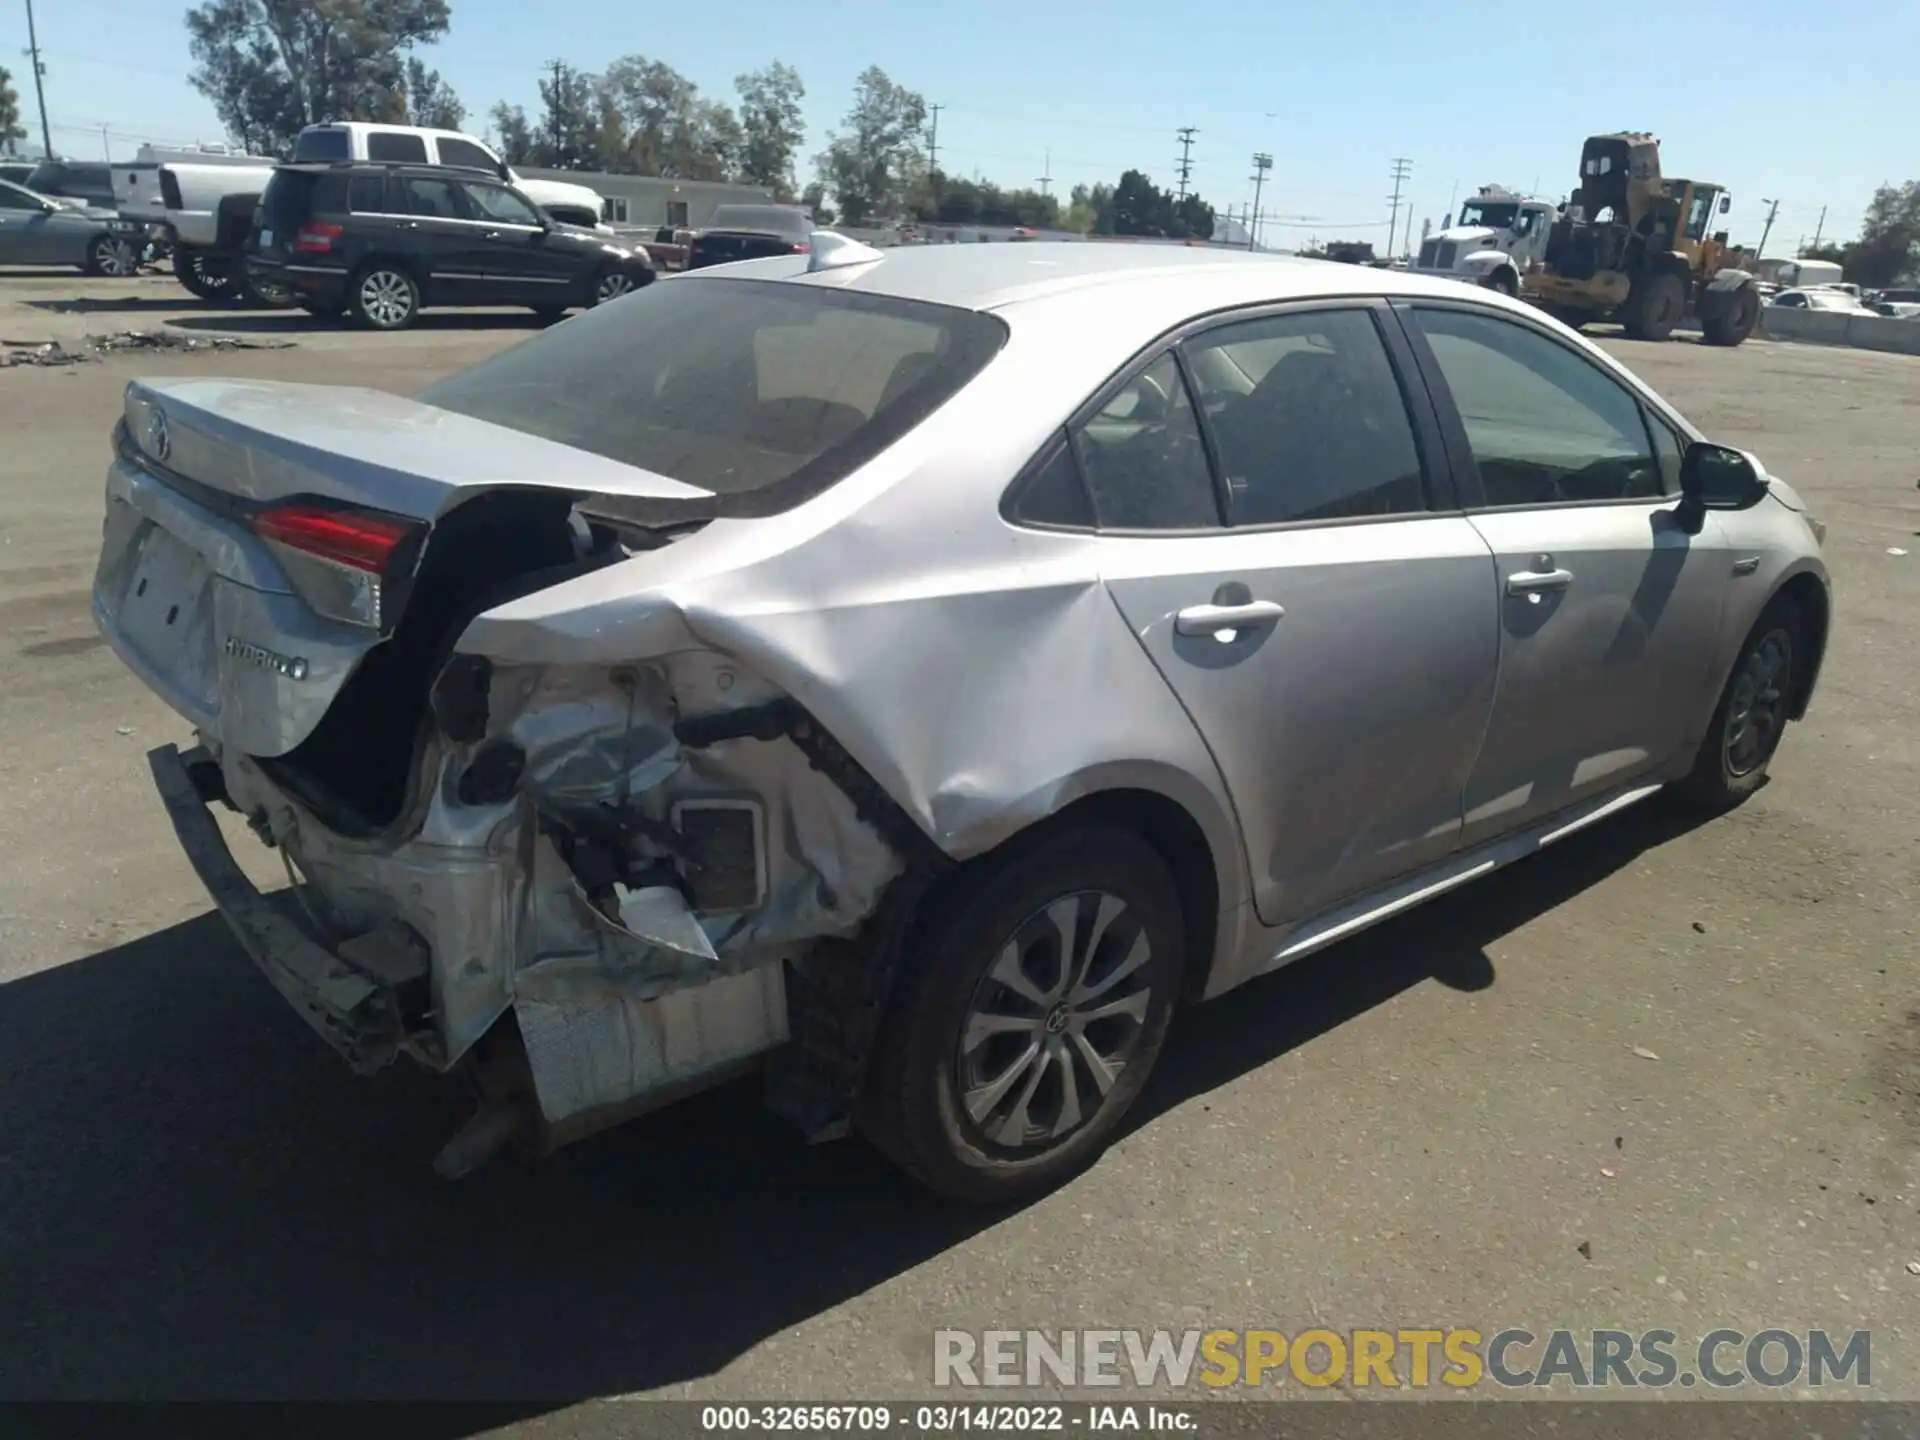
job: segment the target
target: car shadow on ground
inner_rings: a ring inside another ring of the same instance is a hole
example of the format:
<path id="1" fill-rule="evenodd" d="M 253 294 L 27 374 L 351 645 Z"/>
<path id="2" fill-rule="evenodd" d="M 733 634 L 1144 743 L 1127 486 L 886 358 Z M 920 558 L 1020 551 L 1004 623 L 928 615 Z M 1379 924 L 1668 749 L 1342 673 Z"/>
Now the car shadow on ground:
<path id="1" fill-rule="evenodd" d="M 167 321 L 171 328 L 197 331 L 291 335 L 321 331 L 357 330 L 347 317 L 316 316 L 297 309 L 259 312 L 234 312 L 233 317 L 203 313 Z M 419 314 L 410 331 L 426 333 L 522 329 L 532 331 L 546 328 L 547 322 L 530 311 L 472 310 L 430 310 Z"/>
<path id="2" fill-rule="evenodd" d="M 9 1072 L 0 1115 L 0 1276 L 0 1398 L 403 1398 L 536 1402 L 535 1409 L 708 1376 L 764 1339 L 881 1284 L 1009 1217 L 946 1207 L 914 1190 L 858 1141 L 808 1150 L 761 1111 L 751 1083 L 721 1089 L 532 1165 L 504 1163 L 454 1186 L 435 1181 L 426 1161 L 458 1117 L 448 1088 L 407 1067 L 355 1082 L 248 965 L 213 914 L 0 987 L 0 1048 Z M 1690 827 L 1687 819 L 1658 800 L 1181 1019 L 1133 1125 L 1179 1124 L 1184 1105 L 1429 978 L 1469 991 L 1494 983 L 1488 945 Z"/>
<path id="3" fill-rule="evenodd" d="M 164 296 L 143 296 L 79 297 L 56 299 L 30 300 L 24 303 L 34 308 L 60 314 L 168 315 L 181 313 L 202 312 L 219 306 L 221 302 L 205 300 L 184 293 Z M 236 305 L 233 313 L 247 313 L 243 307 Z"/>

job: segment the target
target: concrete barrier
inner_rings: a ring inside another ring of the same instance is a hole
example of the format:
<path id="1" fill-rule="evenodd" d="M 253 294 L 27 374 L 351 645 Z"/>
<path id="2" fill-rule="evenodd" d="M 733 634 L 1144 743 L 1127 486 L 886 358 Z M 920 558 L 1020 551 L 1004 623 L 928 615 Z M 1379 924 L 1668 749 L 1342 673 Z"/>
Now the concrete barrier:
<path id="1" fill-rule="evenodd" d="M 1850 313 L 1767 306 L 1762 308 L 1760 332 L 1772 339 L 1797 341 L 1920 355 L 1920 321 Z"/>

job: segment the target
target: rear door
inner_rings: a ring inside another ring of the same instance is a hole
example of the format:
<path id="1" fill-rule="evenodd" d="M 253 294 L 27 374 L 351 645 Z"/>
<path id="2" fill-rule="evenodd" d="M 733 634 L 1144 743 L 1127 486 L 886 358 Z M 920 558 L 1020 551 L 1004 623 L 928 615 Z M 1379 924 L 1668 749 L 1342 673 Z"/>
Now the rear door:
<path id="1" fill-rule="evenodd" d="M 1449 854 L 1460 836 L 1462 794 L 1491 707 L 1497 646 L 1491 555 L 1470 522 L 1450 510 L 1443 448 L 1402 339 L 1384 306 L 1351 301 L 1230 320 L 1193 335 L 1117 384 L 1075 428 L 1074 446 L 1103 531 L 1101 571 L 1122 613 L 1205 737 L 1232 795 L 1248 852 L 1258 914 L 1270 926 L 1299 919 Z"/>
<path id="2" fill-rule="evenodd" d="M 1463 844 L 1475 844 L 1647 775 L 1672 756 L 1688 725 L 1710 702 L 1721 610 L 1731 571 L 1720 528 L 1710 513 L 1700 535 L 1688 535 L 1675 518 L 1682 436 L 1628 386 L 1569 341 L 1522 318 L 1481 306 L 1422 301 L 1403 310 L 1456 456 L 1455 470 L 1471 522 L 1494 552 L 1499 580 L 1499 684 L 1485 743 L 1468 786 Z"/>
<path id="3" fill-rule="evenodd" d="M 467 178 L 459 184 L 467 202 L 468 232 L 461 266 L 478 277 L 470 282 L 473 298 L 494 303 L 546 305 L 564 305 L 577 285 L 582 258 L 574 246 L 551 235 L 538 212 L 524 197 L 504 185 Z"/>
<path id="4" fill-rule="evenodd" d="M 52 264 L 57 241 L 50 233 L 48 222 L 50 218 L 38 197 L 22 188 L 0 181 L 0 264 Z"/>

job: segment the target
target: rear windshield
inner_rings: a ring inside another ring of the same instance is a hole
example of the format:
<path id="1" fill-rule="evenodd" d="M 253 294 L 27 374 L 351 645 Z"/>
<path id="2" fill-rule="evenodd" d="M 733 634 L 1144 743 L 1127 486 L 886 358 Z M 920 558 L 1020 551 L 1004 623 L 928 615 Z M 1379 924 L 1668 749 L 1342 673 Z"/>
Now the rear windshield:
<path id="1" fill-rule="evenodd" d="M 260 228 L 273 230 L 291 238 L 303 223 L 314 216 L 339 215 L 347 210 L 348 177 L 335 173 L 318 173 L 279 168 L 270 178 L 257 207 L 256 222 Z"/>
<path id="2" fill-rule="evenodd" d="M 682 277 L 659 281 L 612 305 L 600 307 L 420 392 L 424 402 L 553 440 L 714 492 L 716 501 L 698 503 L 702 513 L 743 517 L 779 513 L 832 485 L 905 434 L 980 372 L 1005 342 L 1005 324 L 985 313 L 791 282 Z"/>
<path id="3" fill-rule="evenodd" d="M 330 129 L 309 129 L 298 135 L 293 158 L 296 162 L 333 160 L 350 158 L 350 137 L 347 131 Z"/>
<path id="4" fill-rule="evenodd" d="M 724 205 L 715 208 L 710 227 L 716 230 L 738 230 L 779 234 L 805 238 L 811 230 L 811 223 L 801 212 L 778 206 Z"/>

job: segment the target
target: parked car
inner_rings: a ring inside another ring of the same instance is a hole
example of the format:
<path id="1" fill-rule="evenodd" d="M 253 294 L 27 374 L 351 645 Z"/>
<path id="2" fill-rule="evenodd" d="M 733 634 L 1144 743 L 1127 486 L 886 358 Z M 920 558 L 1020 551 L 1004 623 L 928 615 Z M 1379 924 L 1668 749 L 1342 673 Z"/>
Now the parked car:
<path id="1" fill-rule="evenodd" d="M 1887 318 L 1911 319 L 1920 318 L 1920 302 L 1904 302 L 1881 300 L 1871 307 L 1875 313 Z"/>
<path id="2" fill-rule="evenodd" d="M 691 232 L 682 227 L 667 225 L 658 227 L 650 241 L 642 241 L 641 246 L 659 270 L 678 270 L 686 268 Z"/>
<path id="3" fill-rule="evenodd" d="M 1783 291 L 1771 298 L 1768 302 L 1771 306 L 1848 313 L 1870 313 L 1862 303 L 1846 292 L 1837 288 L 1816 287 Z"/>
<path id="4" fill-rule="evenodd" d="M 145 238 L 137 228 L 120 222 L 116 214 L 44 196 L 16 184 L 0 180 L 0 265 L 74 265 L 91 274 L 121 276 L 135 273 Z"/>
<path id="5" fill-rule="evenodd" d="M 519 190 L 470 170 L 363 163 L 279 166 L 261 199 L 246 261 L 253 283 L 285 287 L 299 306 L 321 316 L 348 313 L 360 324 L 387 331 L 411 325 L 425 307 L 525 305 L 554 319 L 571 307 L 602 304 L 650 283 L 656 274 L 645 252 L 610 243 L 595 231 L 555 223 Z"/>
<path id="6" fill-rule="evenodd" d="M 809 212 L 800 207 L 768 204 L 730 204 L 717 206 L 708 226 L 694 233 L 689 242 L 686 268 L 690 270 L 752 258 L 807 253 L 814 228 Z"/>
<path id="7" fill-rule="evenodd" d="M 1101 1152 L 1142 1090 L 1178 1002 L 1215 996 L 1672 787 L 1711 809 L 1746 800 L 1813 693 L 1830 625 L 1822 524 L 1751 455 L 1711 442 L 1619 361 L 1524 304 L 1449 280 L 1196 248 L 1058 243 L 874 249 L 820 234 L 809 252 L 680 276 L 548 331 L 406 398 L 368 389 L 182 377 L 128 386 L 112 464 L 93 610 L 113 649 L 198 735 L 148 757 L 182 846 L 249 954 L 316 1031 L 362 1072 L 402 1055 L 474 1078 L 483 1101 L 437 1162 L 458 1175 L 515 1135 L 554 1145 L 767 1059 L 770 1102 L 818 1139 L 855 1125 L 941 1194 L 998 1201 L 1060 1182 Z M 237 866 L 210 806 L 232 807 L 287 858 L 309 915 L 267 902 Z M 339 173 L 294 166 L 289 194 Z"/>
<path id="8" fill-rule="evenodd" d="M 39 162 L 34 160 L 12 160 L 0 158 L 0 180 L 19 185 L 24 185 Z"/>
<path id="9" fill-rule="evenodd" d="M 93 207 L 111 210 L 117 208 L 111 168 L 108 164 L 48 159 L 37 163 L 23 184 L 29 189 L 46 196 L 74 199 Z"/>

